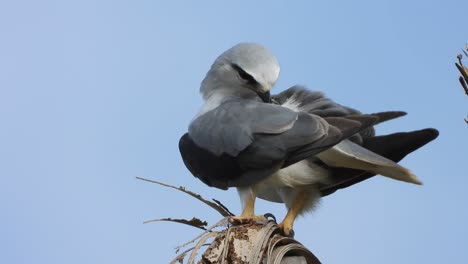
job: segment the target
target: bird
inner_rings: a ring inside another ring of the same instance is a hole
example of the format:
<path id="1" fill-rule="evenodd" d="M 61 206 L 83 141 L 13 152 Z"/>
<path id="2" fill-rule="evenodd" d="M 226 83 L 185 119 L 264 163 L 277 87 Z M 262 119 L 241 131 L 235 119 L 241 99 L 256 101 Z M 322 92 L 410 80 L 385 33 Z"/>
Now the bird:
<path id="1" fill-rule="evenodd" d="M 233 187 L 237 188 L 242 206 L 242 214 L 233 217 L 233 221 L 241 222 L 265 219 L 265 215 L 255 215 L 255 204 L 256 198 L 278 203 L 284 203 L 287 209 L 286 217 L 278 224 L 284 235 L 290 236 L 294 235 L 293 225 L 298 216 L 313 210 L 321 198 L 377 175 L 418 185 L 423 184 L 411 171 L 397 163 L 408 154 L 438 137 L 438 130 L 431 128 L 376 136 L 374 125 L 406 115 L 404 111 L 389 111 L 365 114 L 355 109 L 336 103 L 319 91 L 312 91 L 302 86 L 293 86 L 276 95 L 270 93 L 280 75 L 280 67 L 277 59 L 269 49 L 258 43 L 242 42 L 230 48 L 217 57 L 201 83 L 200 90 L 204 103 L 189 125 L 188 130 L 179 140 L 179 150 L 184 163 L 190 173 L 209 186 L 224 190 Z"/>

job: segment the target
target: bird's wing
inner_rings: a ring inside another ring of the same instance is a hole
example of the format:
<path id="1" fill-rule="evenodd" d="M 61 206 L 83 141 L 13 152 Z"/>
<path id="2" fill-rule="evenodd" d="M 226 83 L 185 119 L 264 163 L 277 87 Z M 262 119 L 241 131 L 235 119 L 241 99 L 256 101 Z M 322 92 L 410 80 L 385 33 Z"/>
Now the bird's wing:
<path id="1" fill-rule="evenodd" d="M 291 129 L 279 134 L 268 134 L 260 133 L 254 135 L 254 140 L 251 145 L 239 154 L 236 159 L 240 167 L 245 169 L 243 174 L 230 181 L 230 186 L 248 186 L 256 183 L 270 176 L 279 169 L 308 158 L 332 147 L 344 139 L 374 123 L 377 119 L 376 117 L 363 115 L 355 118 L 329 118 L 323 119 L 317 116 L 304 113 L 299 113 L 298 118 Z"/>
<path id="2" fill-rule="evenodd" d="M 227 102 L 195 119 L 189 126 L 189 134 L 193 141 L 199 146 L 218 156 L 224 153 L 234 157 L 249 146 L 254 141 L 254 135 L 259 133 L 270 134 L 277 134 L 285 132 L 292 128 L 298 118 L 298 113 L 289 110 L 280 106 L 260 103 L 253 101 L 243 101 L 238 100 Z"/>
<path id="3" fill-rule="evenodd" d="M 370 115 L 348 115 L 350 116 L 338 117 L 327 117 L 323 118 L 329 127 L 328 135 L 321 141 L 310 144 L 303 144 L 300 148 L 289 153 L 283 167 L 285 167 L 312 156 L 316 154 L 331 148 L 343 140 L 348 138 L 371 126 L 378 121 L 378 117 Z M 335 130 L 340 132 L 335 135 Z M 311 115 L 317 118 L 321 118 L 317 116 Z"/>
<path id="4" fill-rule="evenodd" d="M 203 177 L 206 182 L 211 182 L 213 186 L 224 188 L 232 186 L 247 186 L 263 179 L 286 164 L 291 164 L 316 154 L 338 143 L 344 139 L 375 123 L 378 119 L 377 117 L 365 115 L 346 117 L 325 118 L 302 112 L 295 112 L 280 106 L 248 101 L 232 101 L 222 104 L 217 108 L 195 119 L 189 127 L 189 136 L 196 145 L 218 157 L 223 158 L 225 154 L 234 158 L 242 173 L 236 177 L 231 177 L 225 181 L 214 177 L 224 177 L 213 172 L 210 176 L 194 173 L 198 178 Z"/>
<path id="5" fill-rule="evenodd" d="M 326 97 L 322 92 L 318 91 L 311 91 L 301 86 L 295 86 L 291 87 L 284 91 L 276 95 L 272 95 L 272 99 L 281 105 L 288 104 L 295 106 L 302 111 L 318 115 L 322 117 L 338 117 L 342 116 L 351 115 L 361 114 L 361 112 L 355 109 L 345 106 L 339 104 Z"/>
<path id="6" fill-rule="evenodd" d="M 284 161 L 283 167 L 287 166 L 294 163 L 328 149 L 337 144 L 342 140 L 358 132 L 364 128 L 376 122 L 377 117 L 363 115 L 358 117 L 336 118 L 322 118 L 317 116 L 304 113 L 299 113 L 298 118 L 292 128 L 280 134 L 272 135 L 261 133 L 255 135 L 255 139 L 246 151 L 242 153 L 240 157 L 244 162 L 244 164 L 250 164 L 253 166 L 262 166 L 266 165 L 273 160 L 280 159 Z"/>
<path id="7" fill-rule="evenodd" d="M 357 169 L 383 175 L 391 178 L 418 184 L 422 184 L 409 170 L 382 156 L 371 151 L 365 147 L 360 146 L 367 142 L 367 146 L 370 142 L 374 142 L 375 134 L 373 127 L 369 127 L 355 134 L 347 140 L 343 141 L 329 149 L 317 155 L 327 166 L 337 168 Z M 320 92 L 309 91 L 299 86 L 294 86 L 272 98 L 282 105 L 298 111 L 304 111 L 318 115 L 324 118 L 349 116 L 360 112 L 354 109 L 338 104 L 327 98 Z M 405 115 L 405 112 L 397 111 L 390 111 L 372 114 L 380 119 L 378 122 L 383 122 Z M 379 145 L 383 143 L 379 141 Z"/>
<path id="8" fill-rule="evenodd" d="M 294 86 L 276 95 L 272 96 L 273 101 L 286 107 L 290 107 L 299 111 L 303 111 L 308 113 L 317 115 L 323 118 L 328 117 L 342 117 L 350 115 L 360 115 L 361 112 L 353 108 L 341 105 L 326 97 L 322 92 L 316 91 L 312 91 L 300 86 Z M 380 118 L 376 124 L 383 122 L 406 115 L 406 113 L 401 111 L 386 111 L 388 112 L 383 112 L 371 114 Z M 364 138 L 375 136 L 375 131 L 373 127 L 369 127 L 362 130 L 358 133 L 352 136 L 350 140 L 361 145 L 362 145 Z"/>

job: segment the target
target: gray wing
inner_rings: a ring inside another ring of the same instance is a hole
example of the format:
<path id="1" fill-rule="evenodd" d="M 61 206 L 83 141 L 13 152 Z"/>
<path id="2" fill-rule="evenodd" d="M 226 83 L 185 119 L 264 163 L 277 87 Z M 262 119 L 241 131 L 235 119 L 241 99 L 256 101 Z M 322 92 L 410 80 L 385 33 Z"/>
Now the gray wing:
<path id="1" fill-rule="evenodd" d="M 301 86 L 294 86 L 276 95 L 272 96 L 273 100 L 280 104 L 280 105 L 289 104 L 297 105 L 300 111 L 302 111 L 317 115 L 324 118 L 327 117 L 342 117 L 350 115 L 359 115 L 363 113 L 355 109 L 345 106 L 339 104 L 326 97 L 322 92 L 316 91 L 311 91 Z M 358 144 L 362 145 L 364 138 L 375 136 L 375 131 L 372 126 L 362 130 L 348 139 Z M 390 111 L 386 112 L 376 113 L 370 114 L 379 118 L 378 123 L 384 122 L 392 119 L 406 115 L 406 113 L 401 111 Z"/>
<path id="2" fill-rule="evenodd" d="M 281 105 L 285 104 L 289 100 L 293 100 L 298 103 L 300 110 L 309 113 L 318 115 L 322 117 L 333 117 L 351 115 L 361 114 L 361 112 L 355 109 L 341 105 L 337 103 L 326 97 L 322 92 L 318 91 L 311 91 L 301 86 L 293 86 L 282 92 L 276 95 L 271 96 L 277 103 Z"/>
<path id="3" fill-rule="evenodd" d="M 276 105 L 265 104 L 252 101 L 231 101 L 225 103 L 195 119 L 189 126 L 189 134 L 196 144 L 205 149 L 218 156 L 225 153 L 231 156 L 236 156 L 253 142 L 254 138 L 254 134 L 260 133 L 271 134 L 279 134 L 291 129 L 298 118 L 298 113 Z"/>
<path id="4" fill-rule="evenodd" d="M 363 144 L 364 140 L 375 136 L 375 132 L 373 127 L 369 127 L 356 134 L 348 140 L 344 140 L 331 148 L 317 155 L 318 158 L 328 166 L 355 169 L 371 172 L 399 180 L 417 184 L 422 184 L 409 170 L 386 158 L 360 146 Z M 343 116 L 359 113 L 357 110 L 340 105 L 327 98 L 320 92 L 313 92 L 297 86 L 289 89 L 280 94 L 275 98 L 280 104 L 296 106 L 300 110 L 316 114 L 322 117 Z M 373 115 L 379 117 L 379 122 L 382 122 L 405 115 L 405 112 L 393 111 L 374 114 Z"/>
<path id="5" fill-rule="evenodd" d="M 262 134 L 264 133 L 254 135 L 254 140 L 250 146 L 244 151 L 240 153 L 237 159 L 240 166 L 245 169 L 245 173 L 235 180 L 231 181 L 231 186 L 247 186 L 258 182 L 268 177 L 280 169 L 329 149 L 344 139 L 356 133 L 377 121 L 377 117 L 364 115 L 360 116 L 352 116 L 345 118 L 322 118 L 315 115 L 304 113 L 299 113 L 298 119 L 292 128 L 283 133 L 274 135 Z"/>
<path id="6" fill-rule="evenodd" d="M 189 128 L 189 135 L 198 146 L 218 156 L 226 154 L 234 158 L 242 173 L 237 177 L 229 179 L 227 186 L 247 186 L 261 180 L 280 168 L 316 154 L 337 144 L 342 140 L 373 124 L 379 118 L 371 116 L 352 116 L 344 118 L 322 118 L 318 116 L 302 112 L 295 112 L 281 106 L 250 101 L 232 101 L 223 104 L 199 117 L 192 122 Z"/>

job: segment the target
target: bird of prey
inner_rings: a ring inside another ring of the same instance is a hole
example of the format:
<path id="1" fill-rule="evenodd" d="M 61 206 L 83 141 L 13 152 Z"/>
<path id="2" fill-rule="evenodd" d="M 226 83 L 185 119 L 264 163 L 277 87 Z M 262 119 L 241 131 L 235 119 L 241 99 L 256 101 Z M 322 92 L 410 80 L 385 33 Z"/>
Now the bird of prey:
<path id="1" fill-rule="evenodd" d="M 373 125 L 402 116 L 404 112 L 394 111 L 371 114 L 364 114 L 354 109 L 340 105 L 325 97 L 323 93 L 310 91 L 300 86 L 294 86 L 275 96 L 270 96 L 270 91 L 278 79 L 280 68 L 276 58 L 267 48 L 255 43 L 240 43 L 221 54 L 215 61 L 202 81 L 200 91 L 204 100 L 204 105 L 189 125 L 188 132 L 180 138 L 179 147 L 184 163 L 191 173 L 209 186 L 224 189 L 237 187 L 242 203 L 242 214 L 234 218 L 240 221 L 263 218 L 254 214 L 254 205 L 256 197 L 274 202 L 284 203 L 289 211 L 279 225 L 285 235 L 292 235 L 294 219 L 299 215 L 312 209 L 320 198 L 378 174 L 397 180 L 415 184 L 422 184 L 411 171 L 397 164 L 403 157 L 439 136 L 438 131 L 431 128 L 415 131 L 376 136 Z"/>

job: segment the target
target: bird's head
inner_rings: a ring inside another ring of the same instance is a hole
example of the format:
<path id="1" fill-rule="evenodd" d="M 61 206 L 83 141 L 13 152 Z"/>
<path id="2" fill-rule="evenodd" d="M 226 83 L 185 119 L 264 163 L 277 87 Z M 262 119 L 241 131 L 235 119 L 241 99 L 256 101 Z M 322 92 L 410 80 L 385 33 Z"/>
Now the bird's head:
<path id="1" fill-rule="evenodd" d="M 205 99 L 218 91 L 230 95 L 234 95 L 244 98 L 259 97 L 265 102 L 270 102 L 270 91 L 274 85 L 278 78 L 280 70 L 278 62 L 274 55 L 266 48 L 258 44 L 252 43 L 240 43 L 229 49 L 220 55 L 213 64 L 202 82 L 200 90 Z"/>

